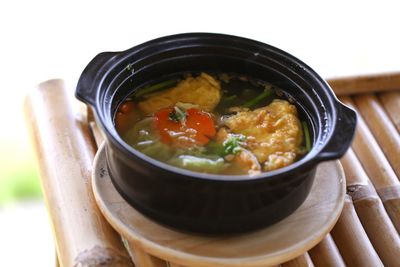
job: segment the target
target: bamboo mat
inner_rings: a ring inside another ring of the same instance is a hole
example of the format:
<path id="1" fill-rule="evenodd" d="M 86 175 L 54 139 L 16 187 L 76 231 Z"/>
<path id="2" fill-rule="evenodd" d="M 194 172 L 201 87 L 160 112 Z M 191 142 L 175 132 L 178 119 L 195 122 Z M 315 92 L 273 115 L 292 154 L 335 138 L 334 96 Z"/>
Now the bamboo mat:
<path id="1" fill-rule="evenodd" d="M 328 81 L 341 100 L 357 110 L 359 117 L 356 135 L 351 148 L 341 160 L 346 174 L 347 194 L 343 211 L 336 225 L 323 241 L 305 254 L 281 265 L 290 266 L 400 266 L 400 134 L 400 72 L 379 75 L 333 79 Z M 91 171 L 89 163 L 93 157 L 96 143 L 93 138 L 102 138 L 90 129 L 90 113 L 85 113 L 85 117 L 74 115 L 69 106 L 63 82 L 59 80 L 53 80 L 41 84 L 28 96 L 25 104 L 26 118 L 40 164 L 41 178 L 46 202 L 53 227 L 60 266 L 132 266 L 127 260 L 127 252 L 121 250 L 122 245 L 117 235 L 105 221 L 98 209 L 92 207 L 94 202 L 87 178 Z M 185 267 L 167 263 L 142 252 L 140 248 L 126 247 L 137 267 Z M 71 127 L 67 142 L 60 142 L 65 136 L 66 127 Z M 72 206 L 64 204 L 71 198 L 71 193 L 75 199 Z M 71 179 L 71 173 L 85 177 L 84 179 Z M 63 112 L 53 113 L 63 107 Z"/>

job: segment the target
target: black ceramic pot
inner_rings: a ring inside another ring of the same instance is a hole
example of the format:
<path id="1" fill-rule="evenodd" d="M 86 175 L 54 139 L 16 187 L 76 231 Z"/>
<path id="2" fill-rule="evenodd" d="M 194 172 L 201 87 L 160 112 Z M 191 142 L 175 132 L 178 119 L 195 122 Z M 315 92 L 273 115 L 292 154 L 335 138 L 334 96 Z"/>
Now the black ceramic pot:
<path id="1" fill-rule="evenodd" d="M 314 179 L 316 167 L 321 161 L 336 159 L 343 155 L 351 143 L 356 123 L 356 113 L 338 101 L 327 83 L 309 67 L 299 60 L 285 52 L 263 43 L 239 37 L 219 34 L 201 33 L 189 33 L 164 37 L 147 42 L 122 52 L 107 52 L 97 55 L 84 70 L 78 82 L 76 93 L 77 98 L 92 106 L 95 112 L 97 122 L 104 134 L 106 142 L 106 157 L 109 170 L 113 183 L 121 195 L 134 207 L 154 220 L 176 228 L 197 232 L 214 233 L 240 232 L 267 226 L 289 215 L 302 204 L 308 194 Z M 305 157 L 289 166 L 253 177 L 203 174 L 173 167 L 148 157 L 129 146 L 119 136 L 114 126 L 114 115 L 119 104 L 132 92 L 133 88 L 139 88 L 147 83 L 179 73 L 200 71 L 229 72 L 242 74 L 274 84 L 283 89 L 288 96 L 296 101 L 298 107 L 305 116 L 311 129 L 313 148 Z"/>

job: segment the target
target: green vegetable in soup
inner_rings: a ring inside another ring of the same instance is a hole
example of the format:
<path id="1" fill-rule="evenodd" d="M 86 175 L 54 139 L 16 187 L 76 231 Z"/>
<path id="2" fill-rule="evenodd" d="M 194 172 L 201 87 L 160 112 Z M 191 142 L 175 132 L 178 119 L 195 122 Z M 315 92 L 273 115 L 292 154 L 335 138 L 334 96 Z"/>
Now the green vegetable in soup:
<path id="1" fill-rule="evenodd" d="M 263 93 L 262 93 L 256 97 L 250 100 L 243 104 L 243 107 L 247 108 L 251 108 L 264 101 L 269 97 L 273 95 L 273 91 L 271 87 L 269 86 L 265 86 Z"/>
<path id="2" fill-rule="evenodd" d="M 307 123 L 304 121 L 302 121 L 303 131 L 304 131 L 305 143 L 307 152 L 309 152 L 311 149 L 311 141 L 310 134 Z"/>
<path id="3" fill-rule="evenodd" d="M 216 154 L 222 157 L 229 155 L 234 155 L 241 151 L 241 142 L 245 141 L 245 136 L 237 134 L 230 134 L 228 138 L 221 144 L 214 141 L 209 143 L 207 146 L 207 151 L 211 154 Z"/>
<path id="4" fill-rule="evenodd" d="M 181 155 L 179 156 L 174 158 L 168 161 L 169 164 L 182 168 L 194 171 L 209 173 L 219 173 L 225 169 L 228 165 L 226 164 L 225 163 L 224 159 L 219 157 L 214 159 L 210 158 L 206 158 L 193 156 L 189 155 Z"/>
<path id="5" fill-rule="evenodd" d="M 216 109 L 221 112 L 226 112 L 227 109 L 236 103 L 239 99 L 237 96 L 238 95 L 232 95 L 228 96 L 225 94 L 224 94 L 221 99 L 219 104 L 218 105 Z"/>
<path id="6" fill-rule="evenodd" d="M 125 142 L 126 142 L 130 145 L 133 146 L 138 142 L 153 140 L 158 139 L 154 136 L 153 131 L 153 123 L 154 119 L 149 117 L 143 119 L 138 122 L 122 136 Z"/>
<path id="7" fill-rule="evenodd" d="M 140 151 L 146 155 L 161 161 L 165 161 L 171 158 L 174 154 L 174 153 L 173 149 L 169 146 L 157 140 L 148 140 L 150 141 L 145 141 L 137 143 L 134 147 L 136 149 Z"/>
<path id="8" fill-rule="evenodd" d="M 245 136 L 241 135 L 237 135 L 231 134 L 223 143 L 225 154 L 236 154 L 241 151 L 240 142 L 244 141 L 245 140 Z"/>
<path id="9" fill-rule="evenodd" d="M 178 80 L 176 79 L 173 79 L 165 81 L 146 87 L 142 88 L 137 91 L 134 96 L 137 98 L 141 97 L 148 94 L 165 89 L 167 89 L 176 86 L 176 85 L 178 82 Z"/>
<path id="10" fill-rule="evenodd" d="M 162 161 L 166 161 L 174 155 L 174 151 L 170 146 L 159 141 L 159 137 L 154 134 L 153 118 L 145 118 L 135 124 L 131 129 L 127 131 L 123 137 L 124 140 L 130 145 L 148 156 Z"/>
<path id="11" fill-rule="evenodd" d="M 175 106 L 174 109 L 174 111 L 169 114 L 169 119 L 176 122 L 185 122 L 186 118 L 187 115 L 185 111 L 181 109 L 177 106 Z"/>
<path id="12" fill-rule="evenodd" d="M 223 144 L 215 141 L 211 141 L 207 144 L 206 149 L 207 153 L 210 154 L 214 154 L 223 157 L 226 155 L 225 150 Z"/>

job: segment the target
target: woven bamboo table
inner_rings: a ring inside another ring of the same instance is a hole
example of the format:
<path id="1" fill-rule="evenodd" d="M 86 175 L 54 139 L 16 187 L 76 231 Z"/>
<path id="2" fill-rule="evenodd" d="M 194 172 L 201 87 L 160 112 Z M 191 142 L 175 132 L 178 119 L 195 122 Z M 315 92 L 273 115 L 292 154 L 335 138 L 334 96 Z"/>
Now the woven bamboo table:
<path id="1" fill-rule="evenodd" d="M 342 213 L 332 231 L 317 245 L 305 253 L 279 266 L 400 266 L 400 134 L 400 73 L 387 73 L 389 74 L 332 79 L 328 81 L 336 93 L 343 102 L 355 108 L 359 114 L 356 136 L 351 148 L 341 160 L 346 176 L 347 193 Z M 125 241 L 121 237 L 104 218 L 95 201 L 91 183 L 92 163 L 97 150 L 97 144 L 101 139 L 94 124 L 90 113 L 84 108 L 75 108 L 79 105 L 73 98 L 73 88 L 67 88 L 62 80 L 50 80 L 41 84 L 28 95 L 25 104 L 25 114 L 40 169 L 43 192 L 54 234 L 59 266 L 95 266 L 182 267 L 178 265 L 164 261 L 145 252 L 144 248 Z"/>

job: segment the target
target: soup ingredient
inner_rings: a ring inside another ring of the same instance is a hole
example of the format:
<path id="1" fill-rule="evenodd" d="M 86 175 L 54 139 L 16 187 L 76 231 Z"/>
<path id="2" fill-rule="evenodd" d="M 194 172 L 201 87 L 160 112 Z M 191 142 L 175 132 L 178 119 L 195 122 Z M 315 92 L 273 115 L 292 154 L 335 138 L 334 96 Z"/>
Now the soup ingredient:
<path id="1" fill-rule="evenodd" d="M 311 149 L 311 140 L 309 131 L 307 123 L 304 121 L 302 121 L 303 130 L 305 138 L 305 142 L 306 150 L 309 152 Z"/>
<path id="2" fill-rule="evenodd" d="M 246 135 L 246 146 L 256 157 L 263 167 L 263 170 L 268 171 L 283 167 L 289 165 L 295 160 L 302 142 L 302 133 L 301 124 L 297 116 L 297 112 L 296 107 L 285 100 L 275 99 L 270 105 L 250 111 L 237 112 L 237 114 L 227 118 L 224 122 L 231 132 L 238 134 Z"/>
<path id="3" fill-rule="evenodd" d="M 127 114 L 132 111 L 134 107 L 134 103 L 132 101 L 128 101 L 124 103 L 123 103 L 120 108 L 119 111 L 124 114 Z"/>
<path id="4" fill-rule="evenodd" d="M 222 99 L 221 100 L 220 105 L 223 106 L 232 106 L 235 100 L 236 102 L 238 98 L 237 95 L 231 95 Z"/>
<path id="5" fill-rule="evenodd" d="M 214 122 L 211 115 L 198 109 L 193 108 L 183 111 L 179 108 L 175 106 L 174 108 L 164 108 L 155 113 L 155 127 L 158 131 L 160 138 L 163 143 L 178 147 L 189 147 L 195 145 L 206 145 L 216 133 Z"/>
<path id="6" fill-rule="evenodd" d="M 171 159 L 168 163 L 175 166 L 194 171 L 212 173 L 219 173 L 224 170 L 227 166 L 223 158 L 217 157 L 219 158 L 212 158 L 200 157 L 189 155 L 181 155 L 179 156 Z"/>
<path id="7" fill-rule="evenodd" d="M 234 135 L 230 134 L 227 139 L 223 142 L 223 146 L 224 148 L 225 154 L 236 154 L 241 151 L 240 142 L 243 141 L 244 141 L 245 137 L 242 135 Z"/>
<path id="8" fill-rule="evenodd" d="M 216 107 L 220 100 L 221 96 L 221 89 L 220 82 L 211 76 L 205 73 L 200 73 L 202 74 L 196 77 L 189 77 L 179 82 L 175 87 L 150 95 L 144 100 L 138 103 L 138 107 L 144 114 L 149 115 L 153 114 L 163 108 L 171 107 L 180 102 L 193 104 L 198 106 L 203 111 L 211 112 Z M 139 94 L 140 90 L 136 93 Z"/>
<path id="9" fill-rule="evenodd" d="M 146 155 L 161 161 L 167 161 L 173 157 L 175 156 L 174 152 L 169 145 L 163 143 L 155 139 L 155 140 L 142 141 L 134 145 L 135 149 L 137 149 Z"/>
<path id="10" fill-rule="evenodd" d="M 154 133 L 153 126 L 153 118 L 147 117 L 143 119 L 142 119 L 135 123 L 135 124 L 122 134 L 122 138 L 130 145 L 133 146 L 137 143 L 138 143 L 155 139 L 154 136 L 153 131 Z"/>
<path id="11" fill-rule="evenodd" d="M 123 133 L 122 137 L 124 141 L 136 149 L 149 156 L 158 160 L 162 161 L 166 161 L 173 157 L 174 153 L 170 146 L 159 141 L 159 137 L 155 135 L 154 124 L 154 119 L 151 117 L 147 117 L 135 123 L 133 127 L 131 127 Z"/>
<path id="12" fill-rule="evenodd" d="M 299 120 L 296 107 L 286 100 L 281 99 L 284 95 L 276 93 L 280 90 L 265 82 L 252 80 L 242 76 L 230 76 L 228 80 L 221 82 L 209 74 L 202 73 L 197 76 L 187 76 L 181 80 L 168 80 L 136 91 L 121 104 L 116 114 L 116 126 L 121 136 L 129 145 L 150 157 L 180 168 L 205 173 L 232 175 L 257 175 L 264 171 L 269 171 L 284 167 L 292 163 L 311 148 L 310 132 L 306 123 Z"/>
<path id="13" fill-rule="evenodd" d="M 220 155 L 224 157 L 226 161 L 230 162 L 232 164 L 228 170 L 232 173 L 239 174 L 248 174 L 255 175 L 261 173 L 261 167 L 257 159 L 253 153 L 243 147 L 246 146 L 246 138 L 244 135 L 229 133 L 225 127 L 219 129 L 219 130 L 214 141 L 210 151 L 210 145 L 208 146 L 209 152 Z"/>
<path id="14" fill-rule="evenodd" d="M 127 101 L 121 105 L 116 115 L 115 122 L 117 129 L 124 131 L 129 128 L 132 122 L 136 122 L 140 119 L 140 115 L 136 112 L 134 110 L 135 106 L 134 102 L 130 101 Z"/>
<path id="15" fill-rule="evenodd" d="M 243 141 L 245 140 L 245 136 L 241 135 L 233 134 L 228 134 L 225 129 L 226 128 L 221 128 L 221 129 L 218 134 L 217 140 L 219 139 L 219 141 L 212 141 L 207 147 L 210 152 L 218 155 L 224 157 L 228 155 L 234 155 L 238 153 L 242 150 L 241 146 Z M 224 133 L 221 132 L 224 131 Z"/>
<path id="16" fill-rule="evenodd" d="M 158 83 L 144 88 L 139 89 L 135 95 L 135 98 L 139 98 L 139 97 L 165 89 L 167 89 L 176 86 L 178 80 L 174 79 L 170 80 L 169 80 Z"/>
<path id="17" fill-rule="evenodd" d="M 186 120 L 186 116 L 187 116 L 186 112 L 181 109 L 177 106 L 175 106 L 173 111 L 169 113 L 169 119 L 176 122 L 180 122 L 184 123 Z"/>
<path id="18" fill-rule="evenodd" d="M 245 103 L 243 105 L 244 108 L 251 108 L 255 106 L 265 100 L 273 94 L 273 89 L 272 91 L 271 86 L 267 85 L 266 85 L 264 90 L 263 93 L 262 93 L 256 97 Z"/>
<path id="19" fill-rule="evenodd" d="M 243 171 L 249 175 L 253 175 L 260 174 L 262 169 L 257 159 L 254 154 L 249 151 L 245 149 L 241 149 L 239 153 L 240 154 L 235 155 L 232 161 L 232 162 L 236 164 L 236 167 L 242 168 L 242 173 Z"/>

